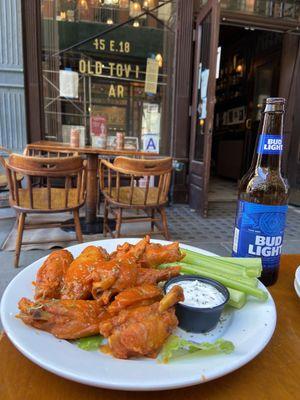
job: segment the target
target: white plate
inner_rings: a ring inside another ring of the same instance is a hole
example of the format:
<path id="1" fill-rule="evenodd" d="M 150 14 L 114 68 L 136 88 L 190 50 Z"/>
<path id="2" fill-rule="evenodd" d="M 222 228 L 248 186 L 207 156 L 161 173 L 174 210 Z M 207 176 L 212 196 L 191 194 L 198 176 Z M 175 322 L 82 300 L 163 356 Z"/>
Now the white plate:
<path id="1" fill-rule="evenodd" d="M 201 357 L 190 360 L 179 360 L 166 364 L 159 364 L 156 360 L 150 359 L 120 360 L 113 358 L 98 351 L 92 352 L 83 351 L 67 341 L 57 339 L 49 334 L 27 326 L 20 320 L 15 318 L 18 311 L 17 304 L 21 297 L 33 298 L 33 287 L 31 282 L 35 280 L 35 276 L 45 257 L 33 263 L 17 275 L 11 282 L 6 289 L 1 302 L 1 317 L 4 328 L 10 339 L 19 350 L 32 361 L 45 369 L 65 378 L 93 386 L 115 389 L 140 391 L 169 389 L 190 386 L 220 377 L 239 368 L 251 360 L 262 351 L 269 341 L 274 331 L 276 323 L 276 311 L 273 299 L 270 294 L 268 301 L 263 303 L 251 298 L 241 310 L 235 310 L 228 308 L 223 317 L 223 321 L 211 332 L 205 335 L 189 335 L 180 330 L 176 332 L 197 341 L 210 341 L 220 337 L 233 341 L 236 350 L 230 355 L 218 355 Z M 110 252 L 115 250 L 116 246 L 126 241 L 134 243 L 139 239 L 114 239 L 76 245 L 68 248 L 75 257 L 88 245 L 93 244 L 102 246 Z M 191 246 L 181 245 L 181 247 L 193 250 L 205 254 L 212 254 Z M 166 244 L 169 242 L 152 240 L 159 243 Z"/>

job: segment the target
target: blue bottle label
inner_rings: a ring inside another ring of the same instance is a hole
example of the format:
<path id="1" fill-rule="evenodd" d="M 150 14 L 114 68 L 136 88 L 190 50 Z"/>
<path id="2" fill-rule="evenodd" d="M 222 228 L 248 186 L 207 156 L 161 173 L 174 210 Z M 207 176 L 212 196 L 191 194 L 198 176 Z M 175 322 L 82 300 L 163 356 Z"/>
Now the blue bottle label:
<path id="1" fill-rule="evenodd" d="M 282 153 L 283 145 L 282 137 L 277 135 L 264 134 L 260 134 L 257 150 L 258 155 L 259 154 L 263 154 L 278 155 Z"/>
<path id="2" fill-rule="evenodd" d="M 265 205 L 252 203 L 244 201 L 239 201 L 234 233 L 233 250 L 232 255 L 235 257 L 262 257 L 263 269 L 272 269 L 278 266 L 282 249 L 283 238 L 287 209 L 288 205 Z"/>

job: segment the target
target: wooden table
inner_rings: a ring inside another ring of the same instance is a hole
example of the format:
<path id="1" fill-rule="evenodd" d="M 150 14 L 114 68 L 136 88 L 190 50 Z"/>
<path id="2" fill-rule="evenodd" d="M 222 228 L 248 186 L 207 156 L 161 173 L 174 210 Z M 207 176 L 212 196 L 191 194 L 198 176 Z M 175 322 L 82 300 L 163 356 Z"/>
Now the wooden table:
<path id="1" fill-rule="evenodd" d="M 83 233 L 99 233 L 99 222 L 94 223 L 97 219 L 97 197 L 98 189 L 97 185 L 98 157 L 104 156 L 108 157 L 121 156 L 129 156 L 142 157 L 157 156 L 157 153 L 139 151 L 135 150 L 130 150 L 102 149 L 90 146 L 76 147 L 71 147 L 68 143 L 64 143 L 53 141 L 41 140 L 27 145 L 27 149 L 33 149 L 37 150 L 55 152 L 64 151 L 77 152 L 86 156 L 87 160 L 87 185 L 86 208 L 86 214 L 85 221 L 86 225 L 83 229 Z"/>
<path id="2" fill-rule="evenodd" d="M 7 400 L 138 400 L 205 400 L 210 399 L 217 400 L 221 399 L 240 400 L 294 400 L 300 396 L 300 300 L 296 295 L 293 286 L 295 269 L 300 263 L 300 254 L 283 256 L 279 281 L 270 290 L 277 306 L 278 318 L 277 326 L 273 337 L 263 352 L 252 361 L 238 370 L 226 376 L 204 384 L 188 388 L 157 392 L 125 392 L 94 388 L 66 380 L 44 370 L 28 360 L 16 350 L 4 333 L 0 342 L 0 400 Z"/>

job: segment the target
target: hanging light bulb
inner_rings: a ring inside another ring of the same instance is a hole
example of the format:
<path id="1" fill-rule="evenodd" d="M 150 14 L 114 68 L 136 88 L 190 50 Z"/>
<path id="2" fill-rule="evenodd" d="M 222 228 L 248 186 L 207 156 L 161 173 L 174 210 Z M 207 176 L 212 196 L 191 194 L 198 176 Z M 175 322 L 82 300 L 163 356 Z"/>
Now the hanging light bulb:
<path id="1" fill-rule="evenodd" d="M 238 66 L 237 64 L 236 71 L 236 72 L 241 73 L 242 73 L 243 69 L 243 67 L 240 63 Z"/>
<path id="2" fill-rule="evenodd" d="M 108 18 L 106 22 L 108 25 L 112 25 L 114 23 L 112 18 Z"/>
<path id="3" fill-rule="evenodd" d="M 128 8 L 129 6 L 129 0 L 119 0 L 119 6 L 121 9 Z"/>
<path id="4" fill-rule="evenodd" d="M 159 53 L 158 53 L 155 58 L 156 62 L 157 60 L 158 62 L 159 67 L 162 67 L 163 63 L 163 58 L 161 54 Z"/>
<path id="5" fill-rule="evenodd" d="M 136 19 L 133 23 L 133 27 L 138 28 L 140 25 L 139 21 L 137 20 Z"/>
<path id="6" fill-rule="evenodd" d="M 143 4 L 143 8 L 146 9 L 152 8 L 154 7 L 154 3 L 153 0 L 144 0 Z"/>
<path id="7" fill-rule="evenodd" d="M 129 13 L 132 18 L 138 17 L 141 13 L 141 6 L 139 2 L 135 1 L 130 3 L 130 11 Z"/>
<path id="8" fill-rule="evenodd" d="M 79 6 L 81 9 L 88 10 L 88 5 L 87 0 L 80 0 L 79 2 Z"/>

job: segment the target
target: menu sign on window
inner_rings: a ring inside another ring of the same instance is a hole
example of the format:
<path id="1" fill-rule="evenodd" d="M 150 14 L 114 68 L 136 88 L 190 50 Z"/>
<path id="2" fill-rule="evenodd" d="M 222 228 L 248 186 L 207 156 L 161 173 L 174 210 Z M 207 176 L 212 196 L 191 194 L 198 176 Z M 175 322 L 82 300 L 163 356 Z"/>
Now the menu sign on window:
<path id="1" fill-rule="evenodd" d="M 158 75 L 159 67 L 159 63 L 157 60 L 148 58 L 147 61 L 146 73 L 145 84 L 145 93 L 149 93 L 156 94 L 157 92 Z"/>

